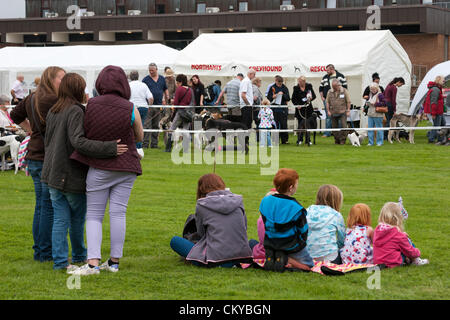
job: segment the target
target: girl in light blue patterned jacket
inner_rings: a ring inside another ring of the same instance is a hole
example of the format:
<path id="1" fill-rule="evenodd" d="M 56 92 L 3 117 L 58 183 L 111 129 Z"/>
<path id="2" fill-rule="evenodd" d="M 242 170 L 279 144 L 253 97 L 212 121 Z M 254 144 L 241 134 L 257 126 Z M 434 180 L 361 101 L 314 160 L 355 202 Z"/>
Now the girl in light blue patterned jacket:
<path id="1" fill-rule="evenodd" d="M 319 188 L 316 199 L 316 204 L 310 206 L 307 210 L 307 220 L 309 228 L 307 243 L 307 249 L 313 259 L 317 261 L 326 261 L 334 263 L 341 264 L 339 250 L 344 244 L 345 234 L 346 229 L 344 219 L 340 212 L 343 201 L 343 195 L 340 189 L 333 185 L 324 185 Z"/>

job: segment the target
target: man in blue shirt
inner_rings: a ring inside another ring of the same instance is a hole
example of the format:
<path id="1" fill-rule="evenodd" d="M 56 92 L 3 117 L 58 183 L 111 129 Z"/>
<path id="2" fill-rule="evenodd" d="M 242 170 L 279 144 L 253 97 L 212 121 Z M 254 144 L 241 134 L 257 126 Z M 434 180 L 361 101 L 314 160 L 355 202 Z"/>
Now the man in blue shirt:
<path id="1" fill-rule="evenodd" d="M 158 69 L 156 63 L 149 63 L 149 74 L 143 79 L 143 83 L 145 83 L 149 88 L 154 98 L 154 106 L 162 105 L 166 105 L 169 100 L 169 94 L 165 79 L 163 76 L 158 74 Z M 148 112 L 147 117 L 144 124 L 144 129 L 159 129 L 159 123 L 161 119 L 161 108 L 149 108 Z M 150 143 L 150 148 L 158 148 L 158 141 L 159 133 L 155 132 L 151 133 L 145 133 L 144 136 L 143 147 L 148 148 Z"/>

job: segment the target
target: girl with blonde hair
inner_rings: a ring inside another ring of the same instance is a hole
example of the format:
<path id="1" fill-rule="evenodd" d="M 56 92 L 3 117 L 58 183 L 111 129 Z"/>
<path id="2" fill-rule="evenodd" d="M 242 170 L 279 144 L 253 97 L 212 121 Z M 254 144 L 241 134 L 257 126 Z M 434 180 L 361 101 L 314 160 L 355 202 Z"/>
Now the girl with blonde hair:
<path id="1" fill-rule="evenodd" d="M 375 264 L 383 264 L 391 268 L 393 267 L 407 264 L 422 265 L 429 263 L 428 259 L 420 259 L 421 251 L 416 248 L 404 231 L 402 209 L 399 204 L 392 202 L 387 202 L 381 210 L 378 221 L 379 223 L 374 232 L 373 245 L 373 259 Z"/>

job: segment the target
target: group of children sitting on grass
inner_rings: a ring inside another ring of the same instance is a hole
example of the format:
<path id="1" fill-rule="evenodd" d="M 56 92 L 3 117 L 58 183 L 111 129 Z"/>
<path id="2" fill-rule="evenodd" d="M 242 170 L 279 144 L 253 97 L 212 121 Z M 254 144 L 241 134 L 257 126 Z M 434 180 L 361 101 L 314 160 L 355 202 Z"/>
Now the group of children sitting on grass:
<path id="1" fill-rule="evenodd" d="M 221 177 L 215 174 L 208 174 L 201 177 L 198 182 L 196 211 L 195 218 L 197 240 L 191 241 L 181 237 L 173 237 L 170 244 L 172 249 L 194 265 L 212 267 L 233 267 L 259 259 L 264 261 L 264 269 L 281 272 L 287 269 L 310 271 L 316 263 L 351 264 L 368 264 L 383 265 L 389 268 L 407 264 L 420 265 L 428 264 L 429 260 L 420 258 L 421 253 L 414 245 L 404 231 L 403 223 L 407 215 L 400 198 L 399 203 L 387 202 L 381 210 L 377 226 L 374 231 L 371 226 L 371 209 L 365 204 L 356 204 L 350 209 L 346 226 L 341 211 L 343 195 L 340 189 L 333 185 L 324 185 L 319 188 L 315 204 L 306 209 L 293 197 L 297 190 L 299 177 L 297 171 L 290 169 L 280 169 L 274 177 L 274 188 L 262 199 L 259 210 L 261 215 L 257 222 L 257 226 L 259 241 L 247 239 L 247 220 L 241 196 L 232 193 L 225 185 Z"/>

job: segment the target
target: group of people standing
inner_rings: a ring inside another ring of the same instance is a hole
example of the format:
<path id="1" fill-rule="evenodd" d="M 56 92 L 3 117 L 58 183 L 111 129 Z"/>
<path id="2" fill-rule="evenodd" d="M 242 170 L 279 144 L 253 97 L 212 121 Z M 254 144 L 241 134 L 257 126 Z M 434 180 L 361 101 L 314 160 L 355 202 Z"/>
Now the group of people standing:
<path id="1" fill-rule="evenodd" d="M 127 204 L 136 176 L 143 174 L 135 143 L 143 140 L 142 123 L 138 109 L 130 102 L 131 90 L 125 73 L 120 67 L 108 66 L 101 71 L 96 82 L 97 97 L 90 99 L 86 108 L 85 80 L 77 73 L 66 73 L 64 69 L 57 67 L 49 67 L 43 72 L 40 84 L 35 93 L 24 98 L 11 112 L 11 119 L 31 135 L 26 156 L 28 170 L 34 182 L 36 201 L 33 223 L 34 259 L 41 262 L 52 261 L 54 270 L 64 269 L 69 273 L 84 275 L 99 273 L 101 269 L 116 272 L 123 253 Z M 108 201 L 109 205 L 111 240 L 110 258 L 101 263 L 102 223 Z M 70 262 L 67 236 L 69 232 L 72 250 Z M 86 226 L 87 249 L 84 240 L 85 224 Z M 83 263 L 81 267 L 74 264 Z"/>
<path id="2" fill-rule="evenodd" d="M 159 122 L 163 116 L 169 114 L 173 124 L 170 130 L 178 128 L 189 129 L 193 117 L 181 116 L 187 111 L 153 108 L 148 108 L 150 104 L 161 105 L 196 106 L 194 112 L 198 114 L 204 110 L 220 112 L 219 107 L 225 105 L 228 110 L 227 120 L 244 124 L 248 128 L 255 126 L 258 130 L 256 139 L 260 140 L 259 130 L 264 136 L 260 146 L 271 145 L 270 129 L 288 130 L 288 110 L 287 105 L 290 100 L 295 107 L 295 114 L 298 129 L 316 129 L 317 123 L 315 112 L 312 103 L 317 97 L 313 87 L 303 75 L 299 77 L 291 95 L 281 76 L 276 76 L 273 83 L 268 86 L 264 94 L 260 90 L 262 82 L 261 78 L 256 77 L 256 70 L 250 69 L 245 77 L 241 72 L 221 89 L 221 81 L 217 80 L 209 86 L 205 86 L 196 74 L 189 79 L 181 74 L 176 77 L 168 66 L 165 70 L 165 77 L 159 75 L 157 65 L 152 62 L 149 66 L 149 74 L 140 83 L 137 71 L 130 74 L 132 93 L 131 102 L 137 104 L 145 129 L 160 129 Z M 325 127 L 324 138 L 332 135 L 327 129 L 347 128 L 347 119 L 350 115 L 351 103 L 346 77 L 331 64 L 329 64 L 319 86 L 319 92 L 325 115 Z M 397 110 L 397 90 L 406 83 L 402 77 L 396 77 L 384 89 L 380 84 L 380 76 L 375 72 L 372 76 L 372 83 L 365 89 L 363 96 L 365 103 L 364 109 L 368 117 L 368 128 L 390 127 L 390 121 Z M 368 146 L 376 145 L 380 147 L 387 138 L 388 130 L 375 132 L 370 130 L 368 134 L 369 140 Z M 159 132 L 145 133 L 143 147 L 158 148 Z M 297 135 L 297 145 L 311 144 L 310 132 L 299 131 Z M 437 101 L 442 93 L 442 82 L 433 82 L 431 87 L 435 88 L 432 99 Z M 336 144 L 345 144 L 346 136 L 335 131 L 333 134 Z M 281 144 L 289 144 L 289 133 L 280 131 L 279 137 Z M 444 117 L 441 113 L 429 118 L 437 125 L 442 125 Z M 429 133 L 429 141 L 436 140 L 436 131 Z M 166 145 L 165 151 L 171 152 L 171 140 Z M 183 94 L 176 99 L 176 90 Z M 264 106 L 259 109 L 253 106 Z"/>
<path id="3" fill-rule="evenodd" d="M 198 179 L 197 192 L 197 200 L 194 218 L 196 227 L 195 236 L 183 237 L 176 236 L 171 239 L 170 246 L 177 253 L 195 266 L 206 267 L 240 267 L 242 263 L 252 263 L 254 259 L 264 259 L 264 269 L 281 272 L 287 269 L 300 269 L 308 271 L 319 261 L 335 263 L 374 264 L 383 264 L 389 267 L 411 264 L 418 265 L 428 264 L 429 260 L 420 258 L 421 254 L 404 231 L 404 222 L 408 216 L 401 200 L 387 203 L 381 209 L 376 229 L 372 229 L 371 208 L 365 204 L 355 204 L 350 210 L 346 225 L 340 212 L 343 204 L 343 192 L 336 186 L 327 184 L 320 187 L 317 193 L 316 202 L 306 209 L 294 198 L 298 188 L 299 176 L 295 170 L 283 168 L 278 171 L 273 180 L 274 187 L 261 201 L 259 208 L 260 217 L 257 222 L 258 240 L 247 240 L 247 220 L 242 197 L 231 192 L 221 177 L 215 174 L 207 174 Z"/>

